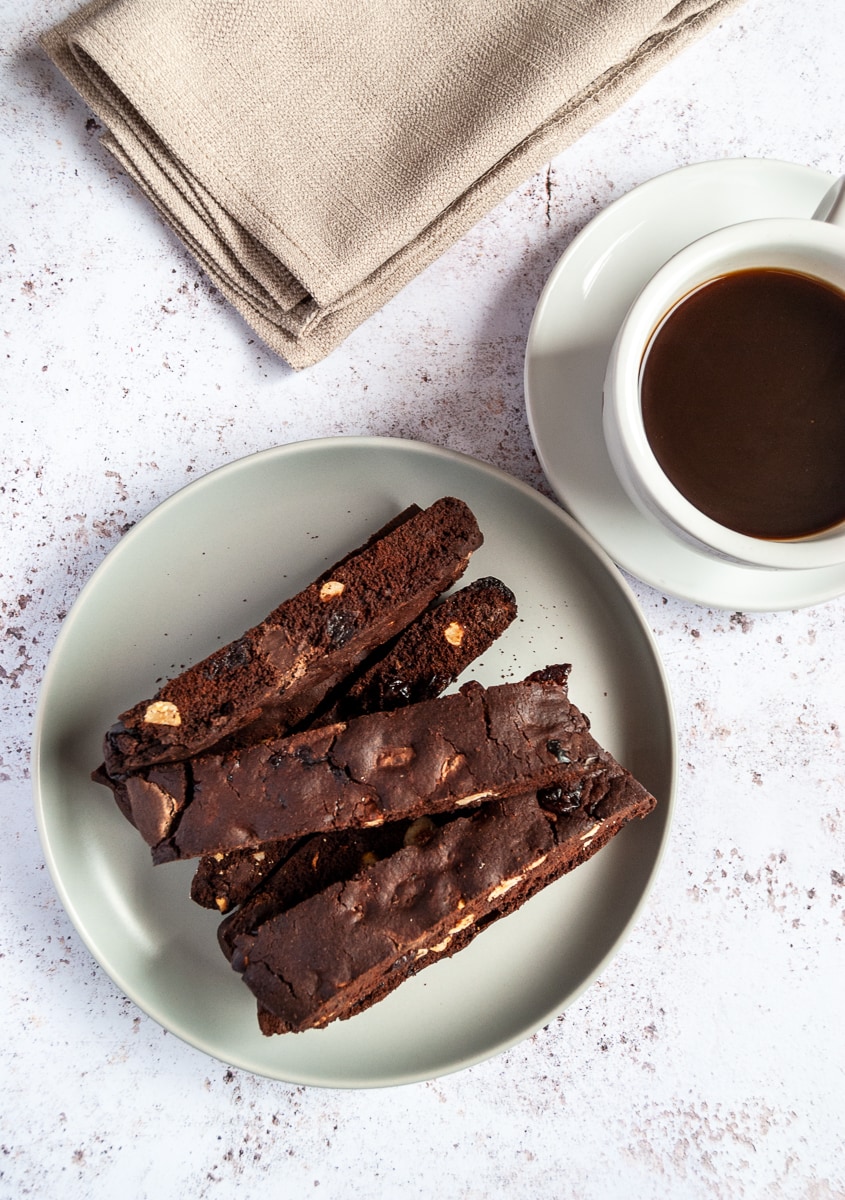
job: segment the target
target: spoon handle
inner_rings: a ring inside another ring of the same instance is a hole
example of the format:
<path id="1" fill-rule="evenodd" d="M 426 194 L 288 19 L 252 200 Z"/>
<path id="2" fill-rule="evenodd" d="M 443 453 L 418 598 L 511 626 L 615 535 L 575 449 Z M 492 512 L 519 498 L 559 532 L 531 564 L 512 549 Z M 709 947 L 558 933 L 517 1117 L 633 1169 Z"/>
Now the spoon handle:
<path id="1" fill-rule="evenodd" d="M 845 228 L 845 175 L 843 175 L 827 191 L 813 214 L 813 219 L 819 220 Z"/>

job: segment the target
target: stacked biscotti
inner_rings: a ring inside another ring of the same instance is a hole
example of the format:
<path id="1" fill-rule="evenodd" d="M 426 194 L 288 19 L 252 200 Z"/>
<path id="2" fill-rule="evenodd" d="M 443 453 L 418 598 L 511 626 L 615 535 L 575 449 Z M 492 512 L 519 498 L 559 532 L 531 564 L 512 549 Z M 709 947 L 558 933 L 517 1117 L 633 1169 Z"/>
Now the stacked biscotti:
<path id="1" fill-rule="evenodd" d="M 121 809 L 150 846 L 154 863 L 196 859 L 192 898 L 226 914 L 218 931 L 221 949 L 257 999 L 260 1029 L 267 1034 L 313 1029 L 364 1010 L 423 967 L 466 946 L 482 929 L 591 856 L 630 820 L 650 813 L 656 800 L 592 737 L 588 719 L 568 698 L 569 665 L 548 666 L 521 680 L 485 688 L 473 681 L 448 694 L 445 689 L 511 624 L 517 609 L 510 589 L 492 576 L 451 592 L 483 538 L 466 504 L 447 496 L 424 510 L 413 506 L 235 642 L 194 666 L 122 715 L 105 737 L 104 763 L 93 776 L 110 787 Z"/>

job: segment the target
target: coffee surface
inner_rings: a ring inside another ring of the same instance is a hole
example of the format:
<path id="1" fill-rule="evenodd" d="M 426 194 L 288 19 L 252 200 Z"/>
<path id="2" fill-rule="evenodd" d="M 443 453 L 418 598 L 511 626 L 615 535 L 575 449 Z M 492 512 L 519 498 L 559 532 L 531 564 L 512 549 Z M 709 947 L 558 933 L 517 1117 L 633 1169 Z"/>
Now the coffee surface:
<path id="1" fill-rule="evenodd" d="M 693 505 L 719 523 L 747 535 L 772 539 L 796 538 L 824 530 L 845 519 L 845 293 L 795 271 L 750 268 L 713 279 L 680 301 L 658 328 L 644 358 L 641 380 L 642 417 L 650 447 L 667 476 Z"/>

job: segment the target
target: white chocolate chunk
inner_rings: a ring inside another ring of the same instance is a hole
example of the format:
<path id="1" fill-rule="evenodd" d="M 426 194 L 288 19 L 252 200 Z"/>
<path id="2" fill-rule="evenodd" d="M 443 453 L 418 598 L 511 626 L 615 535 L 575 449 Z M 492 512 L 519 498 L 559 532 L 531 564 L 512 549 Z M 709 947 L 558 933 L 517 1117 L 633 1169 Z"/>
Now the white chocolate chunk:
<path id="1" fill-rule="evenodd" d="M 424 815 L 418 818 L 411 823 L 406 830 L 403 837 L 403 846 L 409 846 L 424 843 L 433 833 L 436 827 L 430 817 Z"/>
<path id="2" fill-rule="evenodd" d="M 458 621 L 452 621 L 444 630 L 444 638 L 451 646 L 458 647 L 461 645 L 465 635 L 464 627 Z"/>
<path id="3" fill-rule="evenodd" d="M 376 767 L 381 768 L 397 768 L 409 765 L 415 757 L 416 753 L 413 747 L 407 746 L 395 746 L 386 749 L 379 753 L 376 759 Z"/>
<path id="4" fill-rule="evenodd" d="M 485 798 L 489 797 L 494 794 L 490 791 L 483 791 L 463 798 L 456 801 L 456 806 L 460 807 L 469 805 L 480 801 Z"/>
<path id="5" fill-rule="evenodd" d="M 507 893 L 521 881 L 524 876 L 518 875 L 505 880 L 492 889 L 488 896 L 488 901 L 492 901 Z"/>
<path id="6" fill-rule="evenodd" d="M 171 726 L 181 726 L 181 716 L 176 705 L 171 702 L 158 700 L 151 703 L 147 708 L 144 715 L 144 720 L 148 723 Z"/>
<path id="7" fill-rule="evenodd" d="M 439 772 L 439 778 L 440 782 L 444 781 L 459 768 L 465 762 L 465 758 L 463 754 L 455 754 L 444 760 Z"/>
<path id="8" fill-rule="evenodd" d="M 449 936 L 450 938 L 473 923 L 475 919 L 475 914 L 471 913 L 467 913 L 449 932 Z"/>

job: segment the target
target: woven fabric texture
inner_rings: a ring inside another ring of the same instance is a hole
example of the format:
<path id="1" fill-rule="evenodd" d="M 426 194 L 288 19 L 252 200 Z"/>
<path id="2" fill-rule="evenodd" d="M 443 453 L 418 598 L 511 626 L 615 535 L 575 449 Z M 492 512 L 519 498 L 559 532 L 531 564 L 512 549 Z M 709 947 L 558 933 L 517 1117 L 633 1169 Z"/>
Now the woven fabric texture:
<path id="1" fill-rule="evenodd" d="M 633 91 L 651 72 L 742 0 L 683 0 L 670 8 L 662 0 L 95 0 L 42 38 L 43 46 L 107 128 L 103 140 L 229 300 L 270 347 L 298 369 L 318 361 L 513 189 Z"/>

